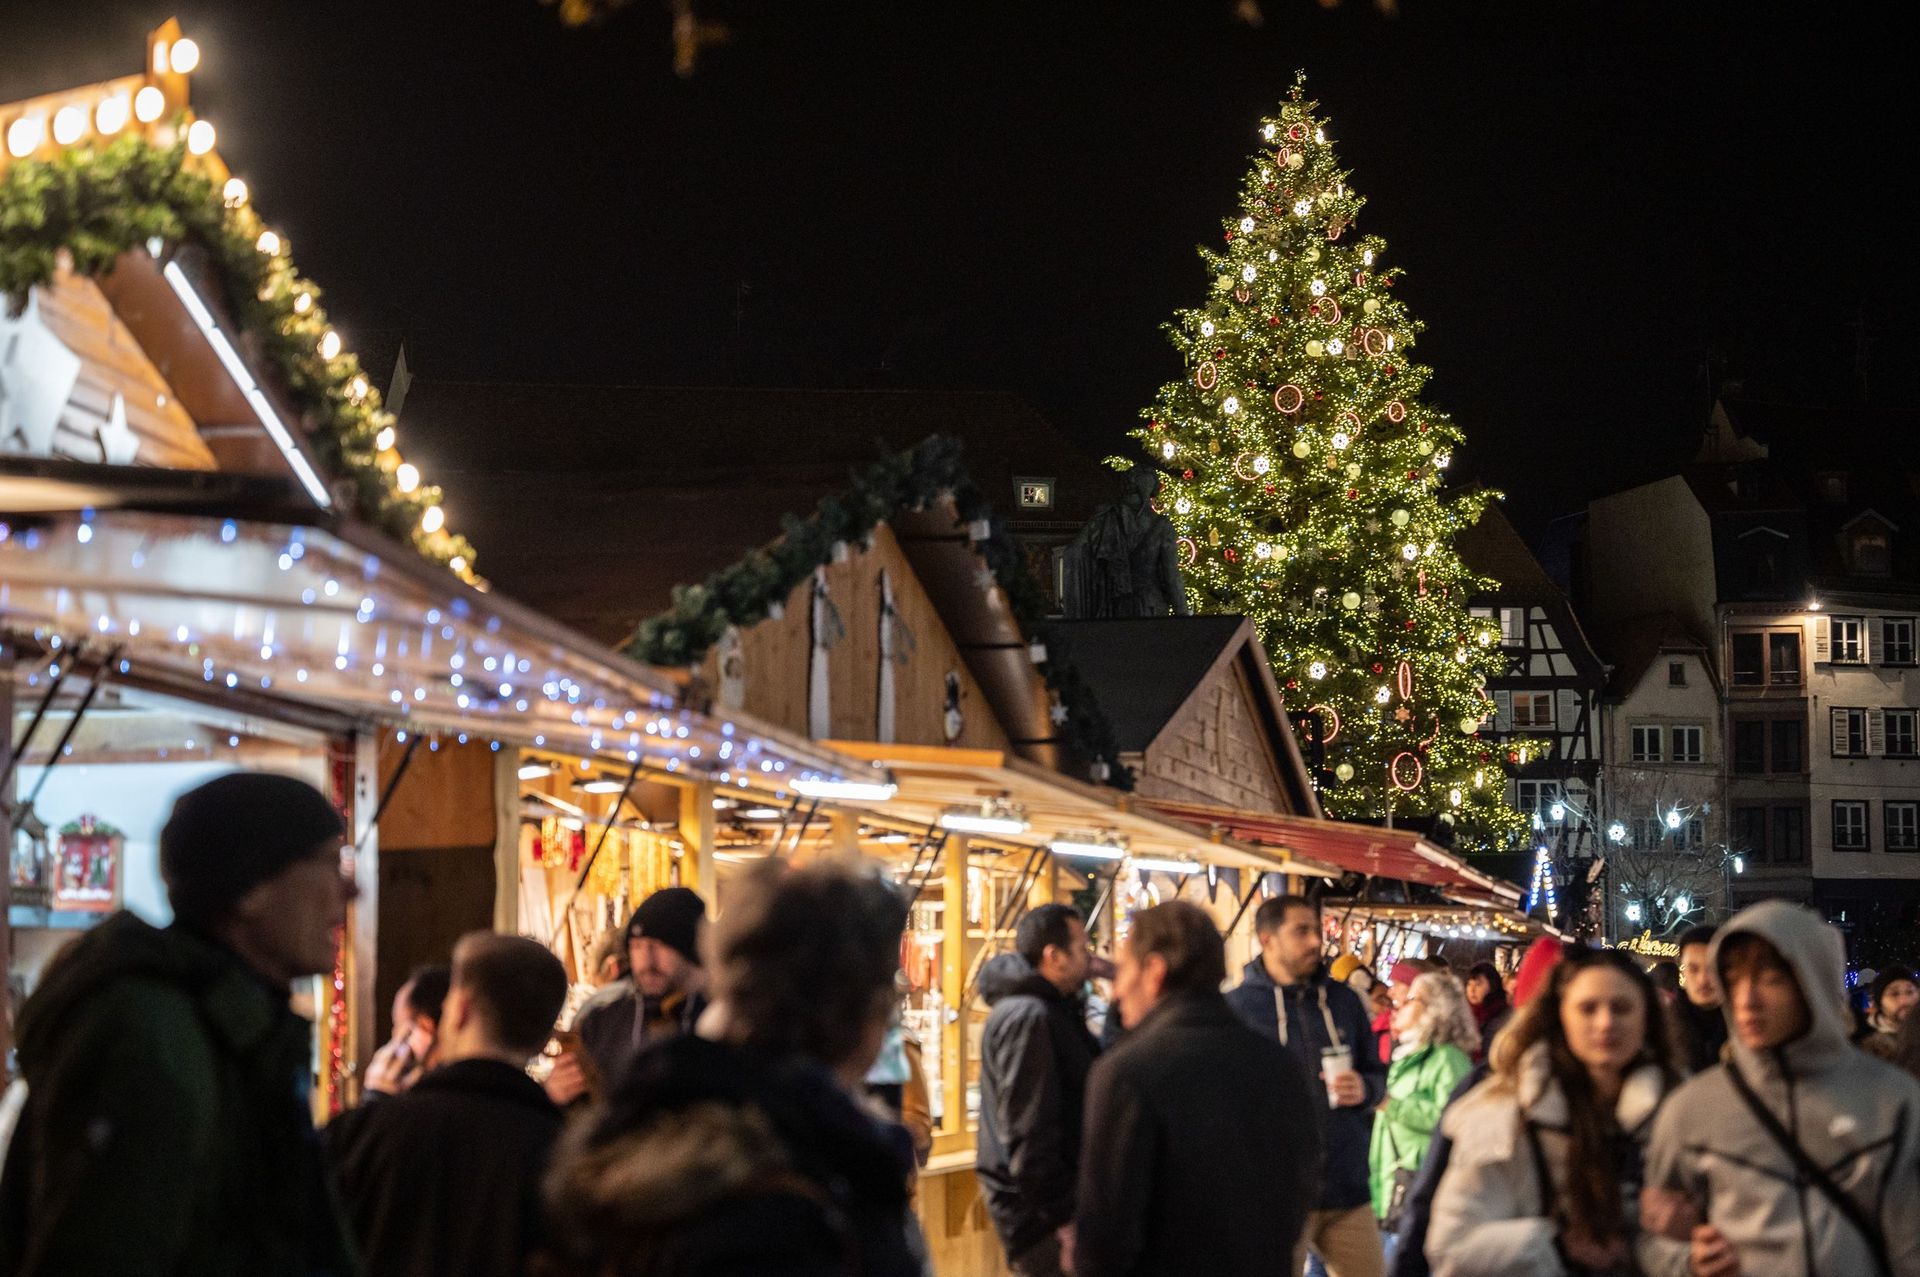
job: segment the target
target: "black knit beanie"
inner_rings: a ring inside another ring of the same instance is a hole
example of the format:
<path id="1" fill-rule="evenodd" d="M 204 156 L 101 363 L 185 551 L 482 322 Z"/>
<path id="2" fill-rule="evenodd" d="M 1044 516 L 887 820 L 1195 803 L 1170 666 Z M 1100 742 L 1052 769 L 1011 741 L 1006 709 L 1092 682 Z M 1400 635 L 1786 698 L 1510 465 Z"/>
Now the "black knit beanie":
<path id="1" fill-rule="evenodd" d="M 703 966 L 698 944 L 699 926 L 705 914 L 704 901 L 695 891 L 683 887 L 669 887 L 653 893 L 635 909 L 627 924 L 626 937 L 628 942 L 644 937 L 658 940 L 683 956 L 696 966 Z"/>
<path id="2" fill-rule="evenodd" d="M 243 895 L 346 832 L 336 807 L 308 782 L 289 776 L 256 772 L 238 772 L 214 779 L 179 796 L 159 837 L 160 867 L 177 920 L 204 929 L 219 923 Z"/>

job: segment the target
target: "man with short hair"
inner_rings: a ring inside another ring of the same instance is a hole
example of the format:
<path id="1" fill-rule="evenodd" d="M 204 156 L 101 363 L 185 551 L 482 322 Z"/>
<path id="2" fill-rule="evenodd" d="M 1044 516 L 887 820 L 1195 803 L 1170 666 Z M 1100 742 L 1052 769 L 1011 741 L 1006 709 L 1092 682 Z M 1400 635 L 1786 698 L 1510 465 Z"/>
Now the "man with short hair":
<path id="1" fill-rule="evenodd" d="M 570 1051 L 559 1056 L 546 1084 L 549 1096 L 564 1107 L 589 1093 L 589 1074 L 610 1090 L 645 1044 L 691 1032 L 707 1004 L 705 972 L 699 942 L 705 919 L 705 902 L 694 890 L 674 886 L 653 893 L 633 911 L 625 931 L 630 970 L 627 979 L 607 985 L 580 1011 L 571 1028 L 588 1060 Z"/>
<path id="2" fill-rule="evenodd" d="M 439 1062 L 406 1093 L 337 1117 L 325 1130 L 329 1152 L 369 1273 L 432 1277 L 519 1277 L 540 1236 L 540 1182 L 562 1122 L 560 1111 L 526 1072 L 527 1061 L 545 1047 L 566 997 L 568 982 L 564 967 L 543 945 L 522 937 L 475 931 L 456 944 L 438 1043 Z"/>
<path id="3" fill-rule="evenodd" d="M 1678 940 L 1678 958 L 1683 995 L 1673 1003 L 1670 1012 L 1677 1044 L 1689 1073 L 1699 1073 L 1717 1063 L 1729 1034 L 1722 1008 L 1723 996 L 1709 956 L 1716 929 L 1701 924 L 1685 931 Z"/>
<path id="4" fill-rule="evenodd" d="M 1920 986 L 1912 970 L 1894 965 L 1878 973 L 1871 986 L 1864 1033 L 1858 1039 L 1858 1046 L 1877 1057 L 1891 1061 L 1895 1055 L 1895 1046 L 1900 1027 L 1920 1000 Z"/>
<path id="5" fill-rule="evenodd" d="M 1100 1049 L 1086 1026 L 1077 997 L 1091 966 L 1084 920 L 1074 907 L 1054 902 L 1028 911 L 1016 928 L 1015 948 L 1032 971 L 994 1004 L 981 1038 L 979 1129 L 977 1135 L 977 1175 L 1011 1269 L 1017 1277 L 1053 1277 L 1062 1272 L 1059 1234 L 1073 1219 L 1075 1182 L 1079 1167 L 1086 1078 Z"/>
<path id="6" fill-rule="evenodd" d="M 1299 895 L 1282 895 L 1263 902 L 1254 916 L 1259 955 L 1244 967 L 1242 983 L 1226 995 L 1228 1003 L 1253 1030 L 1286 1046 L 1308 1076 L 1320 1079 L 1325 1099 L 1325 1174 L 1292 1264 L 1296 1275 L 1305 1269 L 1307 1250 L 1318 1255 L 1332 1277 L 1382 1277 L 1386 1260 L 1372 1208 L 1369 1167 L 1372 1115 L 1386 1094 L 1386 1066 L 1376 1050 L 1366 1009 L 1351 988 L 1331 980 L 1324 962 L 1321 916 L 1318 904 Z"/>
<path id="7" fill-rule="evenodd" d="M 1070 1246 L 1074 1277 L 1130 1277 L 1134 1274 L 1194 1273 L 1215 1277 L 1267 1277 L 1294 1249 L 1316 1189 L 1321 1099 L 1294 1055 L 1271 1038 L 1250 1031 L 1229 1008 L 1219 990 L 1226 976 L 1224 946 L 1209 916 L 1193 904 L 1176 900 L 1135 914 L 1120 955 L 1114 993 L 1129 1032 L 1093 1069 L 1086 1102 L 1087 1128 Z"/>
<path id="8" fill-rule="evenodd" d="M 376 1051 L 362 1077 L 363 1102 L 404 1092 L 438 1061 L 434 1058 L 439 1021 L 452 974 L 445 965 L 429 965 L 416 968 L 396 993 L 391 1009 L 392 1027 L 391 1038 Z"/>
<path id="9" fill-rule="evenodd" d="M 1641 1210 L 1643 1227 L 1691 1244 L 1690 1267 L 1694 1277 L 1785 1277 L 1816 1273 L 1868 1277 L 1920 1272 L 1920 1097 L 1920 1081 L 1852 1047 L 1847 1038 L 1843 946 L 1838 932 L 1802 906 L 1770 900 L 1742 911 L 1725 925 L 1710 951 L 1732 1033 L 1723 1061 L 1688 1081 L 1659 1108 L 1649 1143 Z"/>
<path id="10" fill-rule="evenodd" d="M 329 1191 L 307 1101 L 312 1078 L 313 1027 L 289 1009 L 290 981 L 333 970 L 336 936 L 358 891 L 342 870 L 343 820 L 328 798 L 299 778 L 233 772 L 181 795 L 159 836 L 159 861 L 175 920 L 161 930 L 124 911 L 100 923 L 55 960 L 19 1017 L 19 1064 L 29 1090 L 0 1180 L 0 1271 L 18 1277 L 60 1277 L 67 1274 L 205 1274 L 211 1277 L 306 1277 L 353 1272 L 351 1249 Z"/>

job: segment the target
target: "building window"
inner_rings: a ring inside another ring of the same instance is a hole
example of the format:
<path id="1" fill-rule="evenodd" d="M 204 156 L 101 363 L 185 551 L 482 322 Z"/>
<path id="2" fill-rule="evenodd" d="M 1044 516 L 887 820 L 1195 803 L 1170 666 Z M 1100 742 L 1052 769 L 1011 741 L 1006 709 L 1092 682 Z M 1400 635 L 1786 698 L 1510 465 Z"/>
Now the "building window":
<path id="1" fill-rule="evenodd" d="M 1803 726 L 1799 719 L 1752 719 L 1733 720 L 1733 750 L 1734 772 L 1744 774 L 1786 774 L 1804 771 Z"/>
<path id="2" fill-rule="evenodd" d="M 1631 729 L 1631 760 L 1635 762 L 1659 762 L 1663 760 L 1662 739 L 1662 728 L 1656 725 L 1633 725 Z"/>
<path id="3" fill-rule="evenodd" d="M 1526 608 L 1499 608 L 1499 615 L 1502 645 L 1509 647 L 1526 647 Z"/>
<path id="4" fill-rule="evenodd" d="M 1668 662 L 1668 686 L 1673 687 L 1687 687 L 1686 674 L 1686 667 L 1684 662 Z"/>
<path id="5" fill-rule="evenodd" d="M 1838 851 L 1864 852 L 1869 849 L 1867 822 L 1867 802 L 1847 800 L 1832 803 L 1833 823 L 1833 850 Z"/>
<path id="6" fill-rule="evenodd" d="M 1805 857 L 1805 823 L 1803 811 L 1798 806 L 1776 806 L 1771 809 L 1771 836 L 1768 849 L 1770 861 L 1774 863 L 1801 863 Z"/>
<path id="7" fill-rule="evenodd" d="M 1672 831 L 1672 847 L 1677 852 L 1697 852 L 1703 850 L 1705 846 L 1704 820 L 1699 817 L 1686 819 L 1679 828 Z"/>
<path id="8" fill-rule="evenodd" d="M 1663 848 L 1667 831 L 1664 821 L 1657 817 L 1641 817 L 1632 819 L 1632 842 L 1635 849 L 1639 850 L 1656 851 Z"/>
<path id="9" fill-rule="evenodd" d="M 1703 744 L 1704 728 L 1696 725 L 1684 725 L 1671 728 L 1672 762 L 1696 764 L 1703 761 Z"/>
<path id="10" fill-rule="evenodd" d="M 1554 695 L 1550 692 L 1515 692 L 1512 697 L 1513 709 L 1513 723 L 1516 728 L 1550 728 L 1554 726 Z"/>
<path id="11" fill-rule="evenodd" d="M 1049 477 L 1020 476 L 1015 478 L 1017 506 L 1022 509 L 1051 510 L 1054 506 L 1055 480 Z"/>
<path id="12" fill-rule="evenodd" d="M 1857 575 L 1885 576 L 1891 573 L 1891 549 L 1889 532 L 1884 528 L 1864 528 L 1853 533 L 1850 543 L 1852 570 Z"/>
<path id="13" fill-rule="evenodd" d="M 1823 471 L 1816 474 L 1816 486 L 1822 500 L 1832 503 L 1843 503 L 1847 501 L 1848 488 L 1847 477 L 1844 472 L 1830 471 Z"/>
<path id="14" fill-rule="evenodd" d="M 1890 852 L 1920 852 L 1920 802 L 1908 801 L 1888 801 L 1883 804 L 1885 848 Z"/>
<path id="15" fill-rule="evenodd" d="M 1886 665 L 1911 665 L 1915 663 L 1915 619 L 1910 617 L 1888 617 L 1881 620 L 1881 631 L 1880 662 Z"/>
<path id="16" fill-rule="evenodd" d="M 1798 630 L 1745 631 L 1732 635 L 1732 682 L 1735 687 L 1775 687 L 1798 686 L 1801 682 L 1800 659 L 1800 634 Z"/>
<path id="17" fill-rule="evenodd" d="M 1733 851 L 1758 861 L 1766 860 L 1767 844 L 1767 810 L 1763 805 L 1734 808 L 1732 822 Z"/>
<path id="18" fill-rule="evenodd" d="M 1830 634 L 1830 659 L 1832 663 L 1863 663 L 1866 658 L 1864 638 L 1865 618 L 1855 616 L 1851 617 L 1834 616 L 1829 618 Z"/>
<path id="19" fill-rule="evenodd" d="M 1887 757 L 1908 758 L 1920 756 L 1920 713 L 1913 709 L 1889 709 L 1884 712 L 1884 750 Z"/>
<path id="20" fill-rule="evenodd" d="M 1861 757 L 1867 754 L 1867 710 L 1859 708 L 1835 708 L 1830 711 L 1831 733 L 1831 752 L 1833 757 Z"/>
<path id="21" fill-rule="evenodd" d="M 1564 823 L 1566 814 L 1564 801 L 1557 780 L 1516 780 L 1516 809 L 1536 818 L 1535 828 L 1556 827 Z M 1560 813 L 1558 817 L 1553 814 L 1557 807 Z"/>

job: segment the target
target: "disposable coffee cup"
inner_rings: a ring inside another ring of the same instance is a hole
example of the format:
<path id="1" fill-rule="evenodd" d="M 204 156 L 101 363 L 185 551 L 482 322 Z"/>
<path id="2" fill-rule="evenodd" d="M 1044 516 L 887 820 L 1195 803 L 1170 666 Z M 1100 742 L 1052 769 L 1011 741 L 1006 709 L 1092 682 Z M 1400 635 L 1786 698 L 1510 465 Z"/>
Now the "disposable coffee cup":
<path id="1" fill-rule="evenodd" d="M 1335 1080 L 1342 1075 L 1353 1071 L 1352 1051 L 1346 1047 L 1330 1047 L 1322 1050 L 1322 1079 L 1326 1089 L 1329 1108 L 1340 1106 L 1335 1091 Z"/>

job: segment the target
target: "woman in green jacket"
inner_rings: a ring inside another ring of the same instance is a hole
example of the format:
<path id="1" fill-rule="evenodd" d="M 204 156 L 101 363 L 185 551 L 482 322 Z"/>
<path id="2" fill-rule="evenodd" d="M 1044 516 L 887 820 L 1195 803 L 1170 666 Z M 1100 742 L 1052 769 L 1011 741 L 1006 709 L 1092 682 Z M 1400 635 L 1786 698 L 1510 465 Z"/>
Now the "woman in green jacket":
<path id="1" fill-rule="evenodd" d="M 1396 1041 L 1388 1075 L 1387 1098 L 1373 1125 L 1370 1152 L 1372 1199 L 1376 1215 L 1385 1222 L 1399 1213 L 1395 1180 L 1410 1181 L 1424 1157 L 1450 1093 L 1471 1068 L 1471 1057 L 1480 1040 L 1462 985 L 1451 973 L 1439 972 L 1419 976 L 1392 1021 Z"/>

